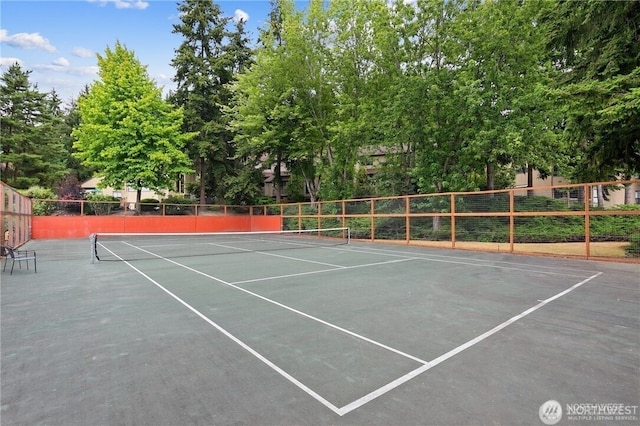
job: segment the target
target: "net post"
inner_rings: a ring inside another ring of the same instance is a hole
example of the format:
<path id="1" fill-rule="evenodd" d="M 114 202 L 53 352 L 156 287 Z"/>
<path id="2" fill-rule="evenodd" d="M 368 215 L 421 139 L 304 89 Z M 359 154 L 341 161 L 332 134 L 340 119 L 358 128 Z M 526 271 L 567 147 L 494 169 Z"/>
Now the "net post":
<path id="1" fill-rule="evenodd" d="M 93 233 L 89 235 L 90 247 L 90 260 L 92 264 L 95 263 L 95 249 L 94 251 L 95 243 L 95 234 Z"/>

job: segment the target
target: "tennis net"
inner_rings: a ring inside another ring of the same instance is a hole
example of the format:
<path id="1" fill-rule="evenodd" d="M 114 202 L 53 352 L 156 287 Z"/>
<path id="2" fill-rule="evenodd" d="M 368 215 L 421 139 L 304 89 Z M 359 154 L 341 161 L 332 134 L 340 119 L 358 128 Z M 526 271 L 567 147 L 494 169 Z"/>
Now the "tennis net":
<path id="1" fill-rule="evenodd" d="M 244 232 L 190 233 L 96 233 L 91 235 L 91 261 L 121 261 L 199 256 L 281 250 L 295 250 L 304 248 L 336 246 L 342 244 L 350 244 L 350 233 L 349 228 L 329 228 L 323 229 L 272 231 Z"/>

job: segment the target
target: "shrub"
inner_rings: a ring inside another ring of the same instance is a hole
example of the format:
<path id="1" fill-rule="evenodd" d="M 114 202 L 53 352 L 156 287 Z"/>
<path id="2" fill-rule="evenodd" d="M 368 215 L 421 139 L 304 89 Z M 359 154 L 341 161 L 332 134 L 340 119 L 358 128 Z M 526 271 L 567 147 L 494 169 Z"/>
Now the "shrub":
<path id="1" fill-rule="evenodd" d="M 120 199 L 111 196 L 100 194 L 91 194 L 86 197 L 88 202 L 87 205 L 87 214 L 104 215 L 108 215 L 114 210 L 119 208 L 120 204 Z"/>
<path id="2" fill-rule="evenodd" d="M 640 228 L 639 230 L 629 238 L 630 243 L 625 249 L 626 256 L 631 257 L 640 257 Z"/>
<path id="3" fill-rule="evenodd" d="M 141 199 L 140 204 L 141 202 L 141 211 L 144 212 L 152 212 L 158 210 L 160 201 L 156 199 L 152 198 L 144 198 L 146 199 Z"/>
<path id="4" fill-rule="evenodd" d="M 162 201 L 165 206 L 165 214 L 170 215 L 184 215 L 189 214 L 194 212 L 194 201 L 183 197 L 171 196 Z"/>
<path id="5" fill-rule="evenodd" d="M 20 191 L 22 194 L 32 199 L 32 211 L 35 216 L 48 216 L 56 210 L 56 203 L 52 201 L 39 201 L 42 200 L 54 200 L 57 198 L 55 194 L 52 190 L 38 186 L 33 186 L 24 191 Z"/>
<path id="6" fill-rule="evenodd" d="M 69 174 L 59 181 L 56 185 L 55 191 L 59 199 L 64 200 L 82 200 L 82 189 L 81 184 L 78 180 L 76 176 Z"/>

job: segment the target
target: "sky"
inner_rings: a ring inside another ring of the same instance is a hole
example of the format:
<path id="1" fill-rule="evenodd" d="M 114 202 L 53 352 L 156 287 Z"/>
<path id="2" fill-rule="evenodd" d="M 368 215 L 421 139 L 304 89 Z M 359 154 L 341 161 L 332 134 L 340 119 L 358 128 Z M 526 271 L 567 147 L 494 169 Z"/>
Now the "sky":
<path id="1" fill-rule="evenodd" d="M 90 84 L 98 78 L 97 54 L 103 55 L 108 47 L 112 49 L 118 41 L 134 54 L 139 62 L 147 67 L 147 74 L 166 93 L 176 87 L 171 80 L 175 72 L 170 64 L 175 55 L 175 50 L 183 40 L 182 35 L 172 34 L 173 25 L 179 23 L 176 0 L 0 0 L 0 74 L 4 74 L 12 63 L 18 62 L 24 71 L 31 71 L 29 82 L 44 94 L 54 89 L 65 105 L 77 98 L 86 85 Z M 247 33 L 254 42 L 258 38 L 258 29 L 264 27 L 270 8 L 269 0 L 215 0 L 225 16 L 245 20 Z"/>

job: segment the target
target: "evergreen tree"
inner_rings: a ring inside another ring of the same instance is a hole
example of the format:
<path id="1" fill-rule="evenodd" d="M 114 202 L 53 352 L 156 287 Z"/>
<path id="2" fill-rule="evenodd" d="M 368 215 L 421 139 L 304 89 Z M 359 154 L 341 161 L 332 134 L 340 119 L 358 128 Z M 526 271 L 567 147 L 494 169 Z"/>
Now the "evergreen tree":
<path id="1" fill-rule="evenodd" d="M 25 189 L 34 185 L 50 187 L 65 174 L 64 149 L 62 137 L 60 101 L 55 93 L 47 94 L 41 93 L 29 83 L 30 71 L 25 71 L 17 64 L 12 64 L 0 79 L 0 133 L 2 137 L 2 151 L 0 155 L 0 167 L 2 171 L 2 180 L 19 189 Z"/>
<path id="2" fill-rule="evenodd" d="M 224 199 L 234 204 L 251 204 L 260 193 L 261 185 L 261 173 L 256 167 L 241 156 L 237 156 L 237 149 L 233 140 L 234 136 L 230 121 L 233 117 L 227 112 L 233 109 L 236 100 L 232 91 L 233 84 L 237 81 L 238 76 L 250 69 L 254 61 L 254 51 L 249 47 L 250 41 L 245 30 L 245 22 L 240 20 L 235 23 L 234 30 L 230 35 L 229 43 L 225 48 L 233 70 L 232 80 L 227 84 L 228 96 L 226 104 L 222 106 L 223 113 L 221 119 L 228 132 L 228 159 L 233 162 L 231 171 L 223 178 L 224 186 Z"/>
<path id="3" fill-rule="evenodd" d="M 176 92 L 171 95 L 172 102 L 185 108 L 184 131 L 198 134 L 186 148 L 194 162 L 199 179 L 199 198 L 201 203 L 206 203 L 207 192 L 215 197 L 223 198 L 225 194 L 223 183 L 224 178 L 233 172 L 233 148 L 230 143 L 232 139 L 221 110 L 230 103 L 231 95 L 228 85 L 234 78 L 234 71 L 240 69 L 246 64 L 244 28 L 244 23 L 239 24 L 235 37 L 226 29 L 231 19 L 223 16 L 220 7 L 212 1 L 186 0 L 178 5 L 181 23 L 173 25 L 173 33 L 182 35 L 184 40 L 176 51 L 172 64 L 176 71 L 174 80 L 177 84 Z M 235 44 L 229 49 L 230 37 L 233 37 Z"/>
<path id="4" fill-rule="evenodd" d="M 77 158 L 72 155 L 73 149 L 73 139 L 71 136 L 71 132 L 81 124 L 80 115 L 78 109 L 78 99 L 73 99 L 67 109 L 63 119 L 66 132 L 65 130 L 63 137 L 66 152 L 68 153 L 66 160 L 66 164 L 69 170 L 69 173 L 77 178 L 81 183 L 94 175 L 95 170 L 86 166 Z M 82 92 L 80 93 L 79 98 L 88 94 L 90 89 L 86 85 Z"/>
<path id="5" fill-rule="evenodd" d="M 557 98 L 564 108 L 563 135 L 571 145 L 571 151 L 577 157 L 574 166 L 574 177 L 582 181 L 609 180 L 621 176 L 628 178 L 640 174 L 640 77 L 640 1 L 608 1 L 586 0 L 581 2 L 561 1 L 545 15 L 544 23 L 548 32 L 549 49 L 556 65 L 562 72 L 556 80 Z"/>

